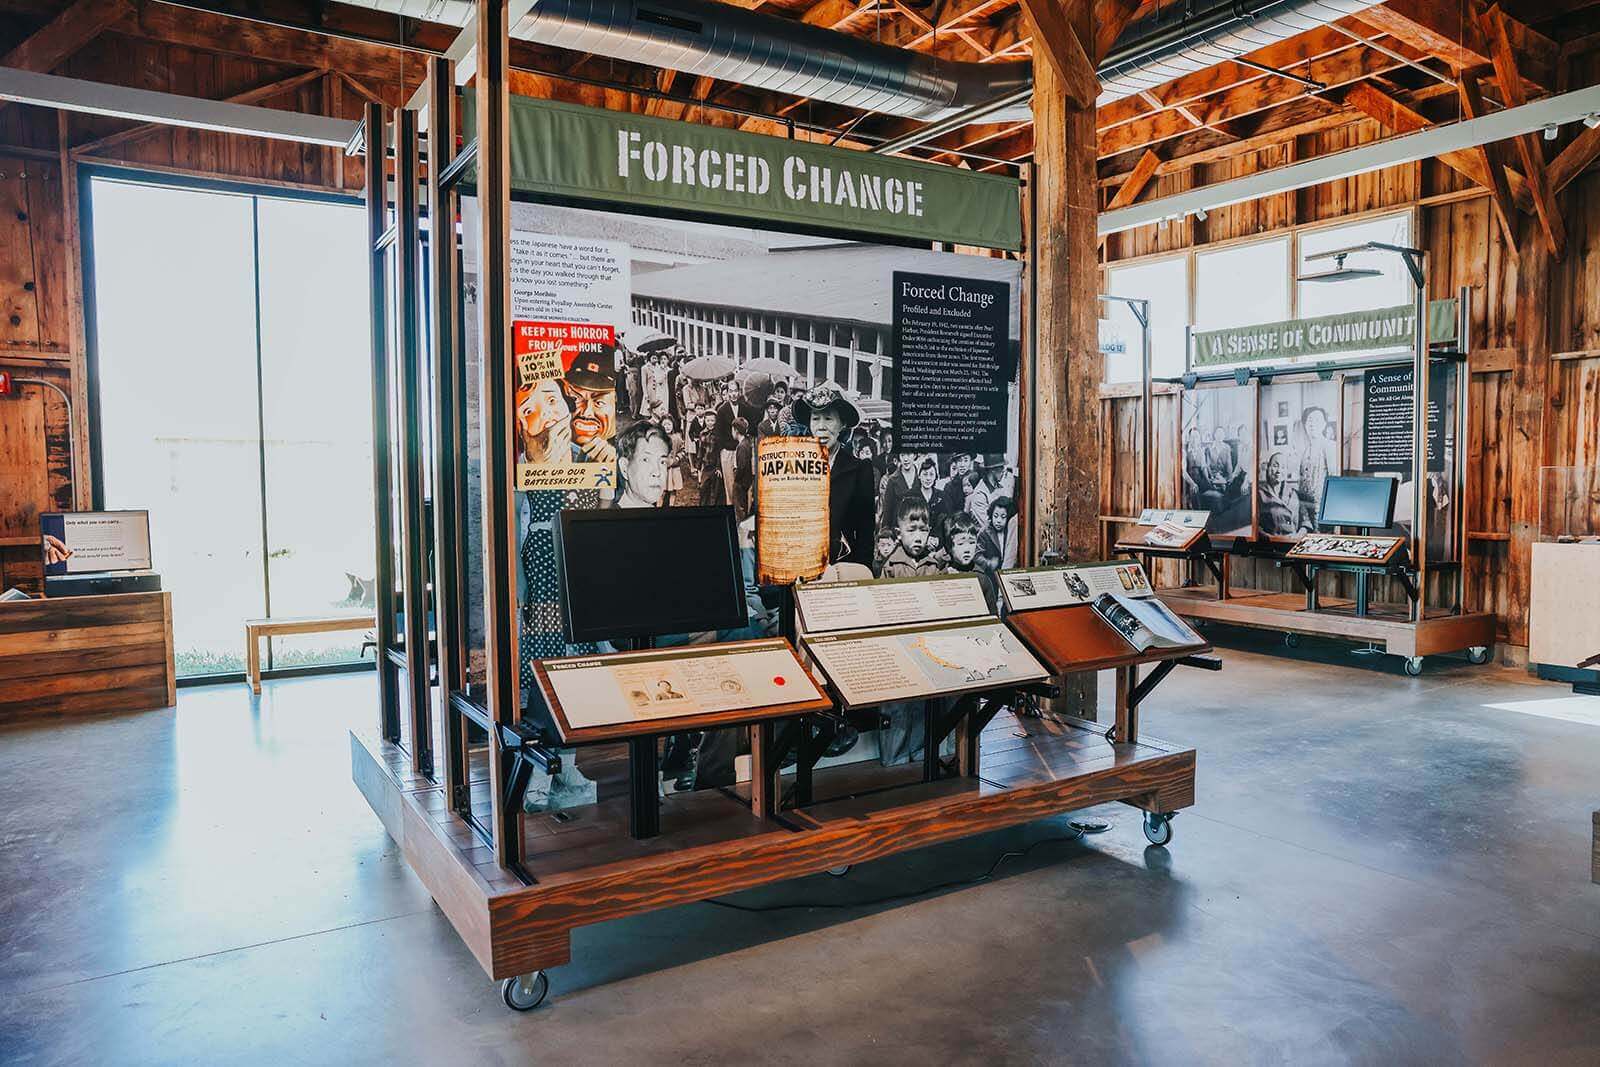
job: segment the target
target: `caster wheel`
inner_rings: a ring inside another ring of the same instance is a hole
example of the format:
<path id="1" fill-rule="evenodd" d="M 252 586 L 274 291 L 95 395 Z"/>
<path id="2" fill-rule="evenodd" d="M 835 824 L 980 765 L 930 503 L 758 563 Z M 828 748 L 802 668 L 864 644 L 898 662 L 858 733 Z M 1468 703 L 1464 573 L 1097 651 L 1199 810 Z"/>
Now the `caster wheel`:
<path id="1" fill-rule="evenodd" d="M 1415 656 L 1404 659 L 1403 668 L 1405 673 L 1410 676 L 1417 677 L 1421 675 L 1423 670 L 1423 657 Z"/>
<path id="2" fill-rule="evenodd" d="M 1283 633 L 1283 644 L 1289 648 L 1298 648 L 1301 644 L 1301 637 L 1298 633 L 1290 632 Z"/>
<path id="3" fill-rule="evenodd" d="M 1173 833 L 1171 823 L 1174 813 L 1146 813 L 1143 818 L 1143 832 L 1148 841 L 1153 845 L 1159 847 L 1164 847 L 1171 841 Z"/>
<path id="4" fill-rule="evenodd" d="M 841 878 L 848 874 L 853 867 L 849 864 L 828 869 L 826 873 L 831 876 L 837 878 Z"/>
<path id="5" fill-rule="evenodd" d="M 534 1009 L 545 999 L 549 988 L 549 981 L 545 972 L 539 971 L 529 975 L 512 977 L 504 980 L 501 989 L 503 1001 L 507 1007 L 515 1011 L 524 1012 Z"/>
<path id="6" fill-rule="evenodd" d="M 1491 654 L 1491 648 L 1488 646 L 1474 646 L 1468 649 L 1468 659 L 1470 663 L 1477 665 L 1482 665 L 1489 661 Z"/>

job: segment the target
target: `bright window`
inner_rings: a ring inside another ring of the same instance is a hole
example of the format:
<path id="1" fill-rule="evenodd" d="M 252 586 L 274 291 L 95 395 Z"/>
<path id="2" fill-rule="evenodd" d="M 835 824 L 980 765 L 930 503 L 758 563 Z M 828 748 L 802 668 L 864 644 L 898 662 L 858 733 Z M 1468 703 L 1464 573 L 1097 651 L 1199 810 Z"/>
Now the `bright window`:
<path id="1" fill-rule="evenodd" d="M 1199 331 L 1282 321 L 1291 318 L 1290 239 L 1286 236 L 1197 253 L 1195 257 L 1196 290 L 1195 329 Z"/>
<path id="2" fill-rule="evenodd" d="M 1410 276 L 1400 256 L 1389 251 L 1353 252 L 1345 263 L 1346 268 L 1379 271 L 1378 276 L 1331 282 L 1298 282 L 1299 316 L 1303 318 L 1408 304 L 1415 298 Z M 1374 241 L 1408 247 L 1412 242 L 1411 214 L 1398 213 L 1359 222 L 1305 231 L 1300 236 L 1299 277 L 1333 271 L 1337 261 L 1333 259 L 1309 259 L 1315 254 L 1355 246 Z"/>
<path id="3" fill-rule="evenodd" d="M 1109 294 L 1149 301 L 1152 377 L 1174 377 L 1184 373 L 1185 329 L 1190 316 L 1187 256 L 1178 256 L 1107 268 Z M 1104 380 L 1108 382 L 1139 381 L 1141 361 L 1141 327 L 1131 310 L 1120 301 L 1102 301 L 1102 348 L 1106 350 Z"/>

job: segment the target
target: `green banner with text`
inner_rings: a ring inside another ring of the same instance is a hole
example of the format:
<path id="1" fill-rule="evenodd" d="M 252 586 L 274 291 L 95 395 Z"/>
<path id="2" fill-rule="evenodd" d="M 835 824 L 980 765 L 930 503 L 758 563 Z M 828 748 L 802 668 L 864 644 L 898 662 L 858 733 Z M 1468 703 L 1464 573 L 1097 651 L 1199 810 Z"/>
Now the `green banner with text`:
<path id="1" fill-rule="evenodd" d="M 1020 185 L 1015 179 L 826 145 L 513 95 L 510 108 L 512 188 L 516 191 L 714 214 L 748 222 L 830 229 L 1011 250 L 1021 248 Z M 467 129 L 471 129 L 472 96 L 465 97 Z"/>
<path id="2" fill-rule="evenodd" d="M 1416 310 L 1413 304 L 1392 307 L 1194 333 L 1193 368 L 1241 363 L 1300 359 L 1408 347 L 1414 343 Z M 1431 301 L 1429 308 L 1429 337 L 1431 342 L 1448 342 L 1456 340 L 1457 310 L 1455 299 Z"/>

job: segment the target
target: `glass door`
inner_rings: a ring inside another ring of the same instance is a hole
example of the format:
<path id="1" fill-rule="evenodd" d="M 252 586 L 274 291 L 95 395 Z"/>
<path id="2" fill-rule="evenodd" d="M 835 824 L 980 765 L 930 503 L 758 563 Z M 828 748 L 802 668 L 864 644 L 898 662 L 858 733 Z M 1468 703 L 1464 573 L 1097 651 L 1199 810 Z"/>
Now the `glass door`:
<path id="1" fill-rule="evenodd" d="M 229 677 L 244 670 L 243 621 L 249 618 L 354 613 L 371 609 L 374 574 L 365 241 L 362 211 L 355 204 L 260 196 L 230 189 L 168 185 L 98 173 L 87 180 L 92 402 L 96 497 L 103 508 L 149 508 L 155 568 L 173 597 L 176 666 L 180 678 Z M 266 651 L 266 669 L 360 662 L 364 634 L 359 631 L 272 639 Z"/>
<path id="2" fill-rule="evenodd" d="M 266 539 L 271 611 L 274 616 L 302 616 L 375 609 L 370 377 L 364 213 L 359 207 L 338 203 L 258 198 L 264 487 L 266 502 Z M 359 630 L 273 638 L 271 666 L 278 668 L 348 662 L 359 658 L 365 634 Z"/>
<path id="3" fill-rule="evenodd" d="M 153 562 L 173 600 L 176 665 L 180 677 L 243 671 L 242 620 L 265 615 L 254 273 L 251 254 L 253 221 L 250 197 L 96 179 L 93 188 L 93 318 L 99 436 L 97 469 L 102 507 L 150 509 Z"/>

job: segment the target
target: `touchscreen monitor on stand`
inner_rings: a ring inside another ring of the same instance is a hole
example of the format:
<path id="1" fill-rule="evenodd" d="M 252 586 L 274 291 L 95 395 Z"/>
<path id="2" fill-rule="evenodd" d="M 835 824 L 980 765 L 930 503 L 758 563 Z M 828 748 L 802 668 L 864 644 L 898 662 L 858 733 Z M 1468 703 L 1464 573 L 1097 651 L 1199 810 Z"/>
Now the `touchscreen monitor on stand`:
<path id="1" fill-rule="evenodd" d="M 631 509 L 565 510 L 560 513 L 554 542 L 556 570 L 565 636 L 569 643 L 609 641 L 645 650 L 654 638 L 674 634 L 736 629 L 749 623 L 734 510 L 732 506 Z M 634 837 L 653 837 L 659 829 L 657 738 L 650 736 L 629 740 L 630 830 Z"/>
<path id="2" fill-rule="evenodd" d="M 1384 476 L 1330 476 L 1326 480 L 1318 514 L 1319 529 L 1353 527 L 1362 534 L 1392 526 L 1398 486 L 1397 479 Z M 1360 569 L 1356 576 L 1356 614 L 1362 616 L 1367 615 L 1368 595 L 1368 572 Z"/>
<path id="3" fill-rule="evenodd" d="M 565 635 L 569 643 L 613 641 L 645 649 L 651 639 L 673 634 L 736 629 L 748 624 L 743 569 L 732 506 L 624 509 L 565 510 L 560 513 L 555 542 L 555 560 Z"/>
<path id="4" fill-rule="evenodd" d="M 1392 526 L 1398 483 L 1396 479 L 1383 476 L 1331 476 L 1326 479 L 1318 517 L 1318 528 L 1353 527 L 1363 534 Z"/>

